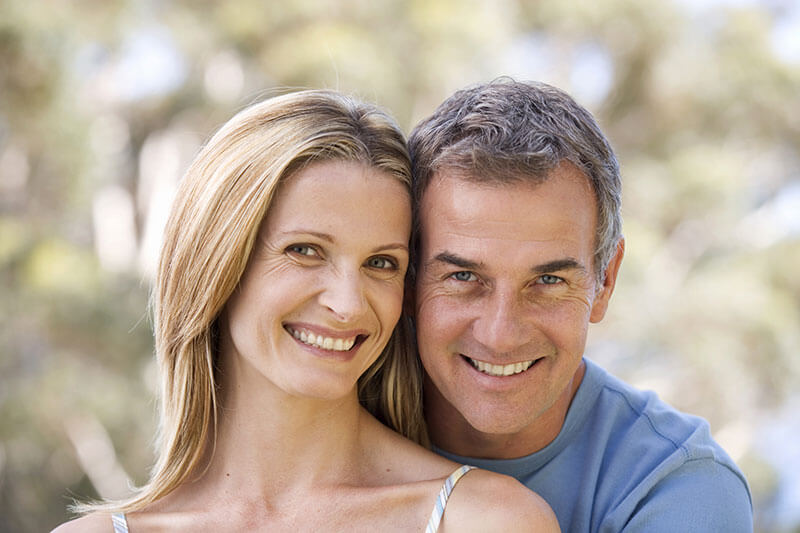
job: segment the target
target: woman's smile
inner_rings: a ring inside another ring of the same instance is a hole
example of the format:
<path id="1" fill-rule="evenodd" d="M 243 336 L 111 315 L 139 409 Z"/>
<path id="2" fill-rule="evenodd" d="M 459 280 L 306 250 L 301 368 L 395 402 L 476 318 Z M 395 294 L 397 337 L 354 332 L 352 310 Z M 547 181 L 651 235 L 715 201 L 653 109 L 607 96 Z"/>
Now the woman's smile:
<path id="1" fill-rule="evenodd" d="M 305 345 L 326 351 L 337 352 L 355 352 L 355 349 L 367 339 L 368 334 L 360 332 L 345 332 L 333 333 L 326 331 L 321 331 L 318 327 L 295 325 L 284 325 L 284 329 L 297 340 Z"/>

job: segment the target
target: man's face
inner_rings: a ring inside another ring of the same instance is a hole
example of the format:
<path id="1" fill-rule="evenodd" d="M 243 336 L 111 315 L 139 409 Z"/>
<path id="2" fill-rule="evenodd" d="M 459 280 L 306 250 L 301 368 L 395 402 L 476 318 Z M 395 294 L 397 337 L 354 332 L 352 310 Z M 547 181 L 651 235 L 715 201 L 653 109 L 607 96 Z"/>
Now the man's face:
<path id="1" fill-rule="evenodd" d="M 421 241 L 415 307 L 420 356 L 429 378 L 426 384 L 426 415 L 435 444 L 455 453 L 468 452 L 467 441 L 498 438 L 522 444 L 542 439 L 536 433 L 553 433 L 543 445 L 557 435 L 574 391 L 573 378 L 581 367 L 588 324 L 603 318 L 622 254 L 621 249 L 609 269 L 611 279 L 599 284 L 593 266 L 596 219 L 595 197 L 586 177 L 570 163 L 561 163 L 540 185 L 527 182 L 476 184 L 447 171 L 438 173 L 425 191 L 421 206 Z"/>

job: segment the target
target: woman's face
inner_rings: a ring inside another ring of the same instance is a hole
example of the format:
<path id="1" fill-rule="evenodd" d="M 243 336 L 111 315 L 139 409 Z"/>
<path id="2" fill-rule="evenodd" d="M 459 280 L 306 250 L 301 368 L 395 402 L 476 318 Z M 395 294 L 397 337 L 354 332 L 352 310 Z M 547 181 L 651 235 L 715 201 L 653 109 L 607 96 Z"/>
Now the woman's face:
<path id="1" fill-rule="evenodd" d="M 223 379 L 242 390 L 261 391 L 274 387 L 291 395 L 330 399 L 337 398 L 352 392 L 359 376 L 374 362 L 386 344 L 401 313 L 411 219 L 409 194 L 404 186 L 390 175 L 358 163 L 339 161 L 313 163 L 288 179 L 280 188 L 263 223 L 240 285 L 226 306 L 222 335 Z"/>

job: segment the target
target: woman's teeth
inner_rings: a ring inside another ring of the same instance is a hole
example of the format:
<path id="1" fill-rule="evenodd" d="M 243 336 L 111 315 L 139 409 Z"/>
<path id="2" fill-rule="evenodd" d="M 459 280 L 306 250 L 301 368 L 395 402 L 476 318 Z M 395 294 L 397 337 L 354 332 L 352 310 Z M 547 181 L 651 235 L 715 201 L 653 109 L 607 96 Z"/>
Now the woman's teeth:
<path id="1" fill-rule="evenodd" d="M 332 351 L 349 351 L 355 344 L 357 337 L 345 338 L 346 339 L 326 337 L 302 330 L 297 330 L 290 328 L 286 328 L 295 338 L 308 345 Z"/>
<path id="2" fill-rule="evenodd" d="M 496 365 L 468 358 L 467 359 L 478 371 L 494 376 L 509 376 L 523 372 L 532 366 L 535 361 L 532 360 L 523 362 L 514 363 L 506 365 Z"/>

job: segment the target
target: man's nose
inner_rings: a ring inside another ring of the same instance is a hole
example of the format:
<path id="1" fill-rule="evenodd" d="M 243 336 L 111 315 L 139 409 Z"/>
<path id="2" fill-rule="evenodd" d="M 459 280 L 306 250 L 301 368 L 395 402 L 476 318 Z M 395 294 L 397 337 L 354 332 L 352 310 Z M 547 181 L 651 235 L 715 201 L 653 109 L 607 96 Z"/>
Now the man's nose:
<path id="1" fill-rule="evenodd" d="M 510 291 L 494 292 L 488 300 L 484 301 L 478 318 L 473 325 L 473 335 L 476 340 L 494 353 L 509 353 L 526 344 L 530 341 L 532 325 L 516 295 Z"/>
<path id="2" fill-rule="evenodd" d="M 358 269 L 346 269 L 348 270 L 335 271 L 325 279 L 326 285 L 319 298 L 319 302 L 333 313 L 338 321 L 345 323 L 355 320 L 365 312 L 367 305 L 365 293 L 364 281 Z"/>

